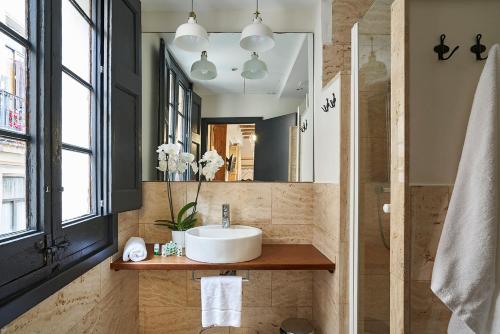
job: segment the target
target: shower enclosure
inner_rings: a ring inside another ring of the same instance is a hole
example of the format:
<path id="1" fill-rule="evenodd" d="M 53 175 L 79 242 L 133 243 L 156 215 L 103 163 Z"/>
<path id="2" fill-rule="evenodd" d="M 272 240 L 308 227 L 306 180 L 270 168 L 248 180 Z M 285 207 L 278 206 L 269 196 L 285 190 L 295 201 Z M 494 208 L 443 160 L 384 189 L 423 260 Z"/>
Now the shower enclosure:
<path id="1" fill-rule="evenodd" d="M 352 174 L 351 185 L 352 193 L 357 193 L 352 200 L 352 217 L 354 253 L 352 273 L 355 284 L 353 295 L 356 300 L 351 321 L 358 329 L 354 333 L 371 333 L 376 334 L 389 333 L 390 283 L 389 267 L 390 261 L 390 233 L 389 214 L 383 211 L 384 204 L 390 203 L 390 77 L 391 53 L 390 9 L 392 0 L 376 0 L 366 14 L 353 28 L 352 45 L 353 58 L 352 69 L 352 125 L 351 138 L 353 143 L 352 152 Z"/>

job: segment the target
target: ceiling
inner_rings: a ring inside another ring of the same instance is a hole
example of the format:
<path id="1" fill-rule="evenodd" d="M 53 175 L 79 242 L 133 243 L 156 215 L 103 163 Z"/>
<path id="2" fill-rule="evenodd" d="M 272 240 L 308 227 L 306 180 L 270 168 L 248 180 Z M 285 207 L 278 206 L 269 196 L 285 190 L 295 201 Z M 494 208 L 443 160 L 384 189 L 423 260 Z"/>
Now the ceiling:
<path id="1" fill-rule="evenodd" d="M 245 10 L 254 11 L 256 7 L 256 0 L 194 0 L 194 8 L 196 12 L 227 10 Z M 187 0 L 142 0 L 142 11 L 190 11 L 191 7 L 191 2 Z M 270 10 L 281 10 L 292 7 L 296 9 L 306 8 L 310 8 L 314 1 L 312 0 L 259 0 L 259 9 L 263 11 Z"/>
<path id="2" fill-rule="evenodd" d="M 240 33 L 209 33 L 210 46 L 208 50 L 208 60 L 213 62 L 217 66 L 218 76 L 213 80 L 193 80 L 190 76 L 191 65 L 200 58 L 200 53 L 194 53 L 185 51 L 176 47 L 173 43 L 174 33 L 162 33 L 161 37 L 165 39 L 169 50 L 179 65 L 194 84 L 197 91 L 203 95 L 228 94 L 267 94 L 288 97 L 294 97 L 303 98 L 307 92 L 308 84 L 309 65 L 308 56 L 308 44 L 307 33 L 291 33 L 275 34 L 276 45 L 273 49 L 261 54 L 259 58 L 267 64 L 269 73 L 266 78 L 258 80 L 243 80 L 241 73 L 244 62 L 250 59 L 250 53 L 239 46 Z M 298 89 L 300 85 L 302 89 Z"/>

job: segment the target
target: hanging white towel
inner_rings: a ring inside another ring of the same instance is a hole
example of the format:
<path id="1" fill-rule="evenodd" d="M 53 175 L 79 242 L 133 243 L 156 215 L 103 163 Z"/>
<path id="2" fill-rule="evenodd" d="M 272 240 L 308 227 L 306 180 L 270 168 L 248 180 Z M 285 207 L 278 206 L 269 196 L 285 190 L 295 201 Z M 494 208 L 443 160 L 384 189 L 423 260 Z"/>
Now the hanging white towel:
<path id="1" fill-rule="evenodd" d="M 500 46 L 497 44 L 491 48 L 476 91 L 470 116 L 464 145 L 454 188 L 439 244 L 432 277 L 431 289 L 453 313 L 447 332 L 453 334 L 475 333 L 480 334 L 500 333 L 500 240 L 498 236 L 500 218 L 498 210 L 500 199 L 498 190 L 499 178 L 499 132 L 500 56 Z"/>
<path id="2" fill-rule="evenodd" d="M 201 293 L 202 315 L 202 327 L 219 326 L 223 326 L 240 327 L 241 323 L 242 291 L 242 278 L 235 276 L 215 276 L 211 277 L 201 277 Z"/>
<path id="3" fill-rule="evenodd" d="M 123 257 L 123 261 L 127 261 L 132 260 L 130 261 L 137 262 L 146 259 L 147 255 L 147 251 L 145 243 L 143 239 L 139 237 L 131 237 L 126 243 L 124 248 Z"/>

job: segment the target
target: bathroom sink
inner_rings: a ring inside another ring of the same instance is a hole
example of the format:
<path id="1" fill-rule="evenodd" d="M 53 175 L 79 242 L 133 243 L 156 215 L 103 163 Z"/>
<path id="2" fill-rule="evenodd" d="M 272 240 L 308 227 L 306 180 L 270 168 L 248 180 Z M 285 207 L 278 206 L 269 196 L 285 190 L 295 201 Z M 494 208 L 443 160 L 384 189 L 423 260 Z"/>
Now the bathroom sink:
<path id="1" fill-rule="evenodd" d="M 262 232 L 260 229 L 248 226 L 238 225 L 233 225 L 229 228 L 224 228 L 218 225 L 208 225 L 193 228 L 186 231 L 185 239 L 186 255 L 188 258 L 196 261 L 208 263 L 232 263 L 249 261 L 260 256 L 262 251 Z"/>

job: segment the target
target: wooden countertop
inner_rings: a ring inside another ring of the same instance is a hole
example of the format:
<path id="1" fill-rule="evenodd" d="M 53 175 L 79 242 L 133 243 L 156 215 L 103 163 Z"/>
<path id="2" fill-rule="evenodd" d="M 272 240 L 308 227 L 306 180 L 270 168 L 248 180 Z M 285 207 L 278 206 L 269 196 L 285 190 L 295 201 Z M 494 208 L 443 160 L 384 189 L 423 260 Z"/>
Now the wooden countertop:
<path id="1" fill-rule="evenodd" d="M 173 256 L 165 257 L 153 255 L 153 245 L 148 243 L 148 258 L 140 262 L 124 262 L 121 258 L 112 262 L 110 268 L 116 270 L 220 270 L 224 269 L 229 270 L 327 270 L 333 274 L 336 265 L 331 261 L 317 249 L 311 245 L 277 244 L 268 244 L 262 245 L 262 255 L 258 258 L 247 262 L 243 262 L 227 264 L 222 264 L 204 263 L 191 260 L 184 256 L 182 257 Z"/>

